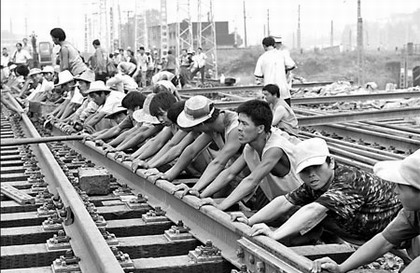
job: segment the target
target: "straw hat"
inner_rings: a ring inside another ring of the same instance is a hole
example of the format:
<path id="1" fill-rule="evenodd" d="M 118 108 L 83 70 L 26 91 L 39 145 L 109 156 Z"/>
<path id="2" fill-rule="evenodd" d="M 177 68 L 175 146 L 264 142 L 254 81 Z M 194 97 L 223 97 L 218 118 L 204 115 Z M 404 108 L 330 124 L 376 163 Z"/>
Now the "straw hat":
<path id="1" fill-rule="evenodd" d="M 199 95 L 192 97 L 185 102 L 184 110 L 180 114 L 177 119 L 177 122 L 180 127 L 187 128 L 193 127 L 211 118 L 214 111 L 213 102 L 206 97 Z"/>
<path id="2" fill-rule="evenodd" d="M 90 88 L 85 92 L 85 94 L 89 94 L 93 92 L 105 91 L 109 91 L 109 92 L 113 91 L 108 87 L 107 87 L 103 81 L 95 81 L 90 84 Z"/>
<path id="3" fill-rule="evenodd" d="M 83 81 L 91 83 L 95 81 L 95 75 L 93 71 L 89 69 L 87 70 L 86 70 L 81 74 L 73 78 L 76 80 L 83 80 Z"/>
<path id="4" fill-rule="evenodd" d="M 53 73 L 55 72 L 53 67 L 51 66 L 45 66 L 44 68 L 43 66 L 42 73 Z"/>
<path id="5" fill-rule="evenodd" d="M 150 105 L 152 98 L 157 94 L 151 93 L 146 98 L 143 105 L 143 109 L 140 109 L 133 112 L 133 116 L 134 120 L 138 122 L 142 122 L 152 124 L 160 124 L 160 121 L 155 117 L 151 115 L 150 114 Z"/>
<path id="6" fill-rule="evenodd" d="M 31 76 L 38 74 L 39 74 L 43 71 L 41 69 L 37 68 L 32 68 L 29 73 L 28 76 L 28 77 Z"/>
<path id="7" fill-rule="evenodd" d="M 61 72 L 58 74 L 59 82 L 54 86 L 57 86 L 62 85 L 74 80 L 74 78 L 72 74 L 67 70 Z"/>

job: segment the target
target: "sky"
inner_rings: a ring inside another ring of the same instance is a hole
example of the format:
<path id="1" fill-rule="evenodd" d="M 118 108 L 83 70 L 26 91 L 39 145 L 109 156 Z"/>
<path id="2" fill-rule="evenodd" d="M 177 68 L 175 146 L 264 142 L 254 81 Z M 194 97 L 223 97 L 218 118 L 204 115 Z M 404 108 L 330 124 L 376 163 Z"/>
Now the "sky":
<path id="1" fill-rule="evenodd" d="M 300 5 L 301 13 L 301 30 L 303 47 L 307 35 L 317 37 L 329 36 L 332 20 L 334 25 L 334 32 L 338 33 L 348 24 L 355 24 L 357 19 L 357 0 L 213 0 L 214 17 L 215 21 L 229 21 L 231 32 L 236 28 L 240 36 L 244 37 L 244 12 L 243 5 L 245 1 L 248 45 L 259 44 L 266 33 L 264 31 L 267 24 L 267 10 L 269 10 L 269 20 L 270 34 L 282 36 L 285 44 L 293 44 L 293 33 L 296 33 L 297 23 L 298 5 Z M 91 9 L 92 0 L 1 0 L 1 30 L 10 30 L 11 25 L 14 33 L 31 34 L 34 30 L 40 40 L 50 41 L 49 31 L 55 27 L 61 27 L 66 31 L 69 41 L 80 47 L 83 45 L 84 29 L 84 14 Z M 399 14 L 410 13 L 420 8 L 420 0 L 361 0 L 362 6 L 362 16 L 364 21 L 374 21 L 389 17 L 393 14 Z M 177 1 L 187 4 L 188 0 L 167 0 L 168 24 L 177 20 Z M 135 0 L 107 0 L 120 3 L 121 11 L 134 10 Z M 160 8 L 160 1 L 152 0 L 136 0 L 145 3 L 146 8 Z M 197 0 L 190 0 L 192 21 L 197 21 Z M 202 14 L 206 14 L 209 9 L 209 0 L 202 0 Z M 25 17 L 27 23 L 25 28 Z"/>

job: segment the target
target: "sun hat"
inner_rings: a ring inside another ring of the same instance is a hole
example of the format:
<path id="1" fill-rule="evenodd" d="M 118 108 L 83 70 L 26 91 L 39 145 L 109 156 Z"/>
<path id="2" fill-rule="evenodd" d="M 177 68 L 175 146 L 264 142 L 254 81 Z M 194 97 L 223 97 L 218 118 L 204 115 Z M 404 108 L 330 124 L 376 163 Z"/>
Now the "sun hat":
<path id="1" fill-rule="evenodd" d="M 187 100 L 185 104 L 184 109 L 177 118 L 177 122 L 180 127 L 187 128 L 193 127 L 211 118 L 214 111 L 213 102 L 206 97 L 199 95 L 191 97 Z"/>
<path id="2" fill-rule="evenodd" d="M 311 138 L 298 143 L 295 147 L 296 169 L 296 173 L 300 173 L 304 169 L 310 166 L 323 164 L 328 156 L 330 156 L 329 150 L 326 141 L 320 138 Z"/>
<path id="3" fill-rule="evenodd" d="M 373 170 L 376 175 L 382 179 L 399 184 L 412 186 L 420 190 L 420 149 L 415 152 L 402 160 L 382 161 L 375 164 Z"/>
<path id="4" fill-rule="evenodd" d="M 82 73 L 79 75 L 74 77 L 75 80 L 83 80 L 83 81 L 91 83 L 95 81 L 95 75 L 93 71 L 89 69 L 87 70 L 86 70 Z"/>
<path id="5" fill-rule="evenodd" d="M 160 121 L 155 117 L 151 115 L 150 114 L 150 105 L 152 98 L 157 94 L 151 93 L 146 98 L 143 105 L 143 108 L 135 111 L 133 113 L 133 118 L 135 121 L 140 122 L 152 124 L 160 124 Z"/>
<path id="6" fill-rule="evenodd" d="M 118 64 L 117 69 L 126 74 L 129 75 L 134 72 L 135 68 L 136 70 L 136 65 L 130 62 L 122 62 Z"/>
<path id="7" fill-rule="evenodd" d="M 72 74 L 67 70 L 61 72 L 58 74 L 59 82 L 54 86 L 57 86 L 65 84 L 73 80 L 74 80 L 74 78 Z"/>
<path id="8" fill-rule="evenodd" d="M 17 65 L 16 64 L 12 64 L 9 66 L 9 70 L 13 70 L 17 68 Z"/>
<path id="9" fill-rule="evenodd" d="M 108 87 L 107 87 L 103 81 L 95 81 L 90 84 L 90 88 L 86 91 L 85 90 L 85 94 L 89 94 L 93 92 L 106 91 L 107 91 L 111 92 L 112 90 Z"/>
<path id="10" fill-rule="evenodd" d="M 113 105 L 112 110 L 104 116 L 107 118 L 111 117 L 111 116 L 121 112 L 127 111 L 127 108 L 124 107 L 118 104 L 114 104 L 116 105 Z"/>
<path id="11" fill-rule="evenodd" d="M 28 76 L 28 77 L 31 76 L 38 74 L 39 74 L 43 71 L 41 69 L 37 68 L 32 68 L 29 73 Z"/>
<path id="12" fill-rule="evenodd" d="M 45 66 L 44 68 L 43 66 L 42 73 L 53 73 L 54 75 L 54 71 L 55 72 L 53 67 L 51 66 Z"/>

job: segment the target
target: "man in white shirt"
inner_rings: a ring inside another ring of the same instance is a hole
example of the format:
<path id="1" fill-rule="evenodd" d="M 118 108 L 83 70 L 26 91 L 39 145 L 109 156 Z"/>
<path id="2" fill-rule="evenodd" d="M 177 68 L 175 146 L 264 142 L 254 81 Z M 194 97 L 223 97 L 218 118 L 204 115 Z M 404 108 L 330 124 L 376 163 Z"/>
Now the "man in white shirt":
<path id="1" fill-rule="evenodd" d="M 290 105 L 290 99 L 291 97 L 286 77 L 286 69 L 294 67 L 295 63 L 289 58 L 285 58 L 285 55 L 279 51 L 275 49 L 275 41 L 273 37 L 265 37 L 262 42 L 265 52 L 260 56 L 257 62 L 254 73 L 256 80 L 257 84 L 267 85 L 268 84 L 276 84 L 279 88 L 280 92 L 280 96 Z"/>
<path id="2" fill-rule="evenodd" d="M 193 70 L 191 74 L 191 78 L 192 80 L 199 70 L 201 74 L 201 82 L 204 83 L 205 73 L 206 60 L 207 58 L 206 54 L 202 52 L 202 48 L 200 47 L 198 47 L 197 53 L 193 58 L 194 62 L 195 62 Z"/>
<path id="3" fill-rule="evenodd" d="M 28 61 L 33 58 L 32 57 L 29 53 L 29 52 L 23 49 L 21 43 L 17 43 L 16 46 L 17 49 L 16 50 L 13 56 L 12 61 L 17 65 L 23 64 L 24 65 L 28 65 Z"/>

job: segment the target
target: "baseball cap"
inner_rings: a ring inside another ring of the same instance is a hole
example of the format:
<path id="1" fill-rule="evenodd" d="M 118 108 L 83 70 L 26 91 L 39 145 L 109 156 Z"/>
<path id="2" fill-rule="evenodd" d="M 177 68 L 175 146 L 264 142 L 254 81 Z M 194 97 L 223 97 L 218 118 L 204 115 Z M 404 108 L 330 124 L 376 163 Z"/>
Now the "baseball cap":
<path id="1" fill-rule="evenodd" d="M 177 122 L 180 127 L 187 128 L 193 127 L 211 118 L 214 111 L 213 102 L 206 97 L 199 95 L 191 97 L 187 100 L 185 104 L 184 109 L 177 118 Z"/>
<path id="2" fill-rule="evenodd" d="M 415 152 L 402 160 L 398 160 L 382 161 L 375 164 L 373 170 L 376 175 L 382 179 L 395 183 L 399 184 L 412 186 L 420 190 L 420 149 Z"/>
<path id="3" fill-rule="evenodd" d="M 304 169 L 310 166 L 319 165 L 323 164 L 328 156 L 330 156 L 329 150 L 326 141 L 320 138 L 310 138 L 299 143 L 295 145 L 296 167 L 296 173 L 300 173 Z"/>

